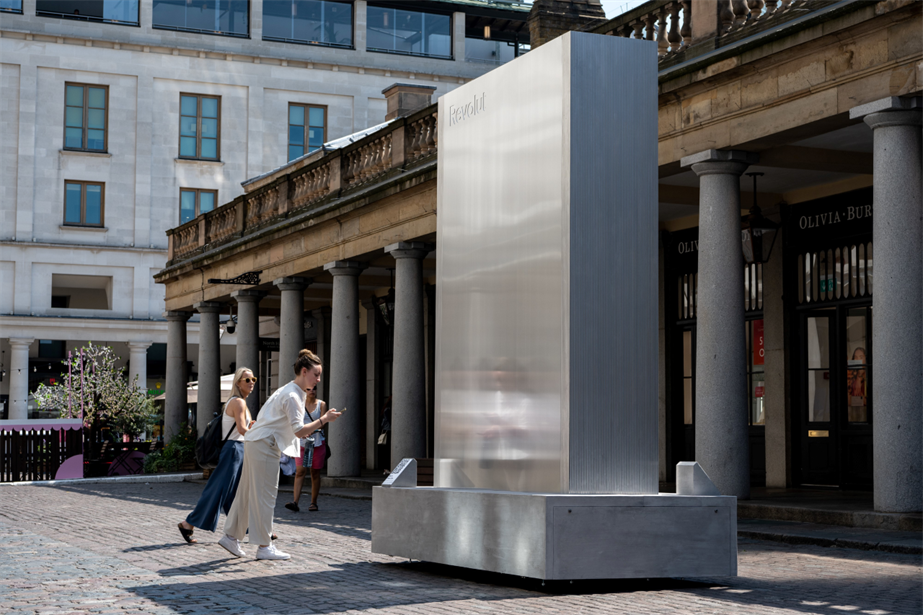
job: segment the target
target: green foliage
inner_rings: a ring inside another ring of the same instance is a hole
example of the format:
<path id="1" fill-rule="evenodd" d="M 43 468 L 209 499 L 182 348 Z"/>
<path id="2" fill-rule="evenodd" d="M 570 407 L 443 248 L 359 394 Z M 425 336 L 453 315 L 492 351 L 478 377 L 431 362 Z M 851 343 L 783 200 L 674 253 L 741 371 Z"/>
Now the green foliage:
<path id="1" fill-rule="evenodd" d="M 148 474 L 179 471 L 181 465 L 195 460 L 195 445 L 197 438 L 197 432 L 185 423 L 181 427 L 179 432 L 163 450 L 153 452 L 147 455 L 144 461 L 144 473 Z"/>
<path id="2" fill-rule="evenodd" d="M 130 384 L 125 375 L 125 367 L 115 367 L 119 358 L 110 347 L 90 344 L 71 355 L 65 363 L 70 369 L 60 377 L 61 384 L 49 386 L 40 384 L 34 395 L 39 407 L 46 410 L 59 410 L 61 418 L 76 418 L 82 415 L 86 428 L 97 422 L 106 422 L 124 434 L 134 437 L 150 429 L 156 422 L 156 414 L 153 402 L 139 385 L 136 377 Z"/>

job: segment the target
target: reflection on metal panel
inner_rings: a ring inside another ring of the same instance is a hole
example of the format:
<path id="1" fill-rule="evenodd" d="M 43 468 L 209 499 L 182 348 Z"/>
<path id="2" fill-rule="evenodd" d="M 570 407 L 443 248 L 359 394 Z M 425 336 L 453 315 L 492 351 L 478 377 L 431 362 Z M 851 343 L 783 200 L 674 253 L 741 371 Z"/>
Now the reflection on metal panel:
<path id="1" fill-rule="evenodd" d="M 644 41 L 570 33 L 442 97 L 439 102 L 436 400 L 436 486 L 543 492 L 657 492 L 656 334 L 656 45 Z"/>

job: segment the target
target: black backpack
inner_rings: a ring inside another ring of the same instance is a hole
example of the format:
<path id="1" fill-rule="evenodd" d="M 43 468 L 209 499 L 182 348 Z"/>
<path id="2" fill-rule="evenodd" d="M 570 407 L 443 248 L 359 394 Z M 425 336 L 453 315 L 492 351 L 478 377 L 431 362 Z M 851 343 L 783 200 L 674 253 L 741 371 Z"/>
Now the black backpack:
<path id="1" fill-rule="evenodd" d="M 221 451 L 225 442 L 232 432 L 236 427 L 236 420 L 222 440 L 221 435 L 221 430 L 223 417 L 225 412 L 223 407 L 221 414 L 210 421 L 207 426 L 204 433 L 196 442 L 195 451 L 196 460 L 199 466 L 204 469 L 214 469 L 218 464 Z"/>

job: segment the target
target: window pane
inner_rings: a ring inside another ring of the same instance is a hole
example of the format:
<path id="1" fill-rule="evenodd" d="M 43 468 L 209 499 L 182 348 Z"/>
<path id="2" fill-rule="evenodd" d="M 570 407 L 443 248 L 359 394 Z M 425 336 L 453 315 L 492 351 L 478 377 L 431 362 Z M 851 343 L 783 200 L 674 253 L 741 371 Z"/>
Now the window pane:
<path id="1" fill-rule="evenodd" d="M 303 127 L 299 126 L 289 126 L 289 143 L 296 145 L 304 145 L 304 131 Z"/>
<path id="2" fill-rule="evenodd" d="M 849 422 L 868 422 L 868 385 L 867 378 L 868 370 L 867 341 L 866 337 L 867 325 L 866 316 L 867 308 L 849 309 L 847 320 L 847 339 L 846 343 L 847 359 L 847 398 L 848 410 L 847 417 Z"/>
<path id="3" fill-rule="evenodd" d="M 82 107 L 83 103 L 83 94 L 84 88 L 81 86 L 74 86 L 68 85 L 66 88 L 66 105 L 78 106 Z"/>
<path id="4" fill-rule="evenodd" d="M 311 128 L 309 131 L 309 145 L 312 149 L 321 147 L 324 142 L 323 133 L 322 129 Z"/>
<path id="5" fill-rule="evenodd" d="M 83 127 L 83 107 L 70 107 L 70 106 L 66 108 L 66 126 L 73 127 Z"/>
<path id="6" fill-rule="evenodd" d="M 200 192 L 199 196 L 200 214 L 205 213 L 211 211 L 215 208 L 215 194 L 210 192 Z"/>
<path id="7" fill-rule="evenodd" d="M 105 108 L 105 89 L 101 88 L 92 88 L 88 88 L 88 106 L 92 108 L 103 109 Z"/>
<path id="8" fill-rule="evenodd" d="M 82 142 L 83 132 L 81 128 L 65 128 L 65 148 L 82 148 Z"/>
<path id="9" fill-rule="evenodd" d="M 289 146 L 288 150 L 289 150 L 288 160 L 291 161 L 302 156 L 304 153 L 304 148 L 301 146 Z"/>
<path id="10" fill-rule="evenodd" d="M 431 55 L 444 56 L 446 57 L 451 56 L 451 34 L 450 17 L 445 15 L 424 14 L 423 24 L 424 26 L 424 53 Z"/>
<path id="11" fill-rule="evenodd" d="M 763 405 L 765 385 L 762 379 L 762 373 L 754 376 L 752 383 L 751 397 L 752 401 L 752 413 L 750 419 L 751 425 L 761 425 L 765 424 L 764 404 Z"/>
<path id="12" fill-rule="evenodd" d="M 15 11 L 22 11 L 22 0 L 0 0 L 0 9 Z"/>
<path id="13" fill-rule="evenodd" d="M 352 4 L 326 2 L 325 15 L 326 20 L 324 24 L 325 37 L 324 42 L 348 46 L 353 45 L 352 36 Z"/>
<path id="14" fill-rule="evenodd" d="M 103 130 L 95 130 L 91 129 L 87 131 L 87 149 L 100 150 L 105 150 L 105 134 Z"/>
<path id="15" fill-rule="evenodd" d="M 218 134 L 218 123 L 217 119 L 202 118 L 201 123 L 202 137 L 217 138 Z"/>
<path id="16" fill-rule="evenodd" d="M 86 191 L 85 224 L 102 224 L 101 199 L 102 190 L 100 185 L 87 184 Z"/>
<path id="17" fill-rule="evenodd" d="M 180 225 L 195 218 L 195 191 L 181 190 L 181 200 Z"/>
<path id="18" fill-rule="evenodd" d="M 188 115 L 193 116 L 197 115 L 197 98 L 189 96 L 181 96 L 181 115 Z"/>
<path id="19" fill-rule="evenodd" d="M 139 19 L 138 0 L 106 0 L 104 5 L 103 12 L 104 19 L 123 22 L 138 23 Z"/>
<path id="20" fill-rule="evenodd" d="M 196 125 L 197 121 L 195 117 L 181 116 L 180 133 L 181 135 L 190 136 L 196 136 Z"/>
<path id="21" fill-rule="evenodd" d="M 105 111 L 101 109 L 92 109 L 92 108 L 87 111 L 87 123 L 89 128 L 100 129 L 105 129 Z"/>
<path id="22" fill-rule="evenodd" d="M 309 108 L 309 122 L 311 126 L 324 128 L 324 108 Z"/>
<path id="23" fill-rule="evenodd" d="M 807 319 L 808 353 L 808 369 L 824 369 L 828 368 L 829 346 L 828 325 L 829 321 L 827 317 L 810 317 Z"/>
<path id="24" fill-rule="evenodd" d="M 201 98 L 202 112 L 202 117 L 213 118 L 218 118 L 218 100 L 214 98 Z"/>
<path id="25" fill-rule="evenodd" d="M 693 383 L 691 378 L 683 378 L 683 409 L 684 425 L 693 425 L 693 410 L 694 404 L 692 388 Z"/>
<path id="26" fill-rule="evenodd" d="M 180 155 L 186 157 L 195 157 L 197 153 L 196 150 L 196 139 L 193 137 L 181 137 L 180 142 Z"/>
<path id="27" fill-rule="evenodd" d="M 217 158 L 217 139 L 211 139 L 203 138 L 201 142 L 201 158 Z"/>
<path id="28" fill-rule="evenodd" d="M 65 207 L 65 223 L 74 224 L 80 224 L 81 220 L 81 184 L 66 184 Z"/>
<path id="29" fill-rule="evenodd" d="M 304 107 L 296 105 L 289 106 L 289 124 L 294 125 L 298 125 L 303 126 L 305 117 Z"/>
<path id="30" fill-rule="evenodd" d="M 808 396 L 809 422 L 827 422 L 830 420 L 829 416 L 829 372 L 820 370 L 809 370 L 808 375 L 808 381 L 809 387 Z"/>
<path id="31" fill-rule="evenodd" d="M 395 33 L 393 45 L 393 49 L 408 52 L 423 53 L 423 37 L 422 28 L 423 14 L 421 13 L 401 10 L 395 10 Z"/>

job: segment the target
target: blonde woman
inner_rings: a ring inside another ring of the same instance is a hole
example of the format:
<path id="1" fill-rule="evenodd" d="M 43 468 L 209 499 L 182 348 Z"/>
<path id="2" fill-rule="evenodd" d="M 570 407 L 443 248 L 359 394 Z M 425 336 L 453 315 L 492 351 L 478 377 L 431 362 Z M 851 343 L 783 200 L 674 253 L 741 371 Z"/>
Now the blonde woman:
<path id="1" fill-rule="evenodd" d="M 193 536 L 194 526 L 214 533 L 217 526 L 220 510 L 228 513 L 235 498 L 242 471 L 244 452 L 243 441 L 253 422 L 245 400 L 255 388 L 256 378 L 248 367 L 242 367 L 236 370 L 231 389 L 231 396 L 223 408 L 222 427 L 222 436 L 229 434 L 220 454 L 218 465 L 213 470 L 195 508 L 185 519 L 178 524 L 179 530 L 187 543 L 198 543 Z"/>

